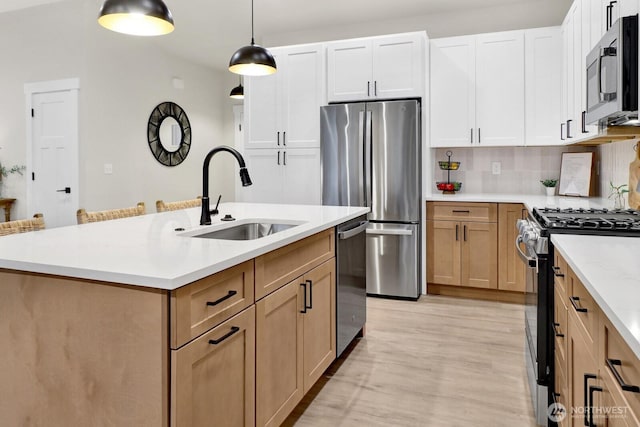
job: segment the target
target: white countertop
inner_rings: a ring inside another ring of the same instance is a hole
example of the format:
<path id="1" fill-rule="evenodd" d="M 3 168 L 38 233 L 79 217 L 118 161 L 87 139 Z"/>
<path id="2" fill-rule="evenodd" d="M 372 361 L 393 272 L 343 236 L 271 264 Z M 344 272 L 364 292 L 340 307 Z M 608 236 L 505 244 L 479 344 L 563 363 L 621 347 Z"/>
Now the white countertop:
<path id="1" fill-rule="evenodd" d="M 555 247 L 565 259 L 574 272 L 638 358 L 640 358 L 640 263 L 637 258 L 640 253 L 640 239 L 629 237 L 596 236 L 553 234 L 551 240 Z"/>
<path id="2" fill-rule="evenodd" d="M 200 208 L 195 208 L 96 223 L 48 229 L 34 232 L 5 236 L 0 239 L 0 268 L 135 285 L 170 290 L 174 289 L 347 221 L 368 212 L 370 208 L 238 203 L 223 203 L 219 208 L 221 214 L 213 217 L 211 226 L 199 226 Z M 263 220 L 273 219 L 305 223 L 260 239 L 246 241 L 236 241 L 186 237 L 196 230 L 217 229 L 227 227 L 249 218 Z M 228 222 L 219 221 L 226 214 L 231 214 L 238 221 Z M 186 229 L 177 232 L 176 228 Z"/>
<path id="3" fill-rule="evenodd" d="M 426 197 L 427 201 L 473 202 L 506 203 L 523 203 L 529 209 L 547 207 L 572 208 L 613 208 L 614 201 L 606 198 L 590 198 L 578 197 L 552 196 L 525 194 L 512 194 L 480 193 L 476 194 L 468 193 L 447 194 L 437 193 L 433 193 Z"/>

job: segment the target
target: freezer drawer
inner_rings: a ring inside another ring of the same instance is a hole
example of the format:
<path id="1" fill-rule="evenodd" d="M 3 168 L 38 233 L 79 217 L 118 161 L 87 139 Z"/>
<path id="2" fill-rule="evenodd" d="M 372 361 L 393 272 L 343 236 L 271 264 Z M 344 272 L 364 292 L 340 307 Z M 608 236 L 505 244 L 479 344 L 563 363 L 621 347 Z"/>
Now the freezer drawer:
<path id="1" fill-rule="evenodd" d="M 419 298 L 420 280 L 419 268 L 420 250 L 419 242 L 420 224 L 398 224 L 376 223 L 370 225 L 366 232 L 367 236 L 366 248 L 367 252 L 367 293 L 371 295 L 410 299 L 415 299 Z"/>

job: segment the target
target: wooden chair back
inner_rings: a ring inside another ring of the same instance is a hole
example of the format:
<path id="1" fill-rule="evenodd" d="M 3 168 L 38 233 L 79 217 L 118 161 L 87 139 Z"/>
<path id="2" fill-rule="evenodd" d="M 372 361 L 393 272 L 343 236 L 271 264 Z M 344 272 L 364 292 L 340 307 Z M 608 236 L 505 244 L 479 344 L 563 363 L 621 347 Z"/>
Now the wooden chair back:
<path id="1" fill-rule="evenodd" d="M 17 220 L 5 222 L 0 223 L 0 236 L 27 232 L 41 230 L 45 229 L 45 225 L 44 221 L 43 214 L 37 212 L 32 219 Z"/>
<path id="2" fill-rule="evenodd" d="M 195 199 L 171 202 L 165 202 L 161 200 L 156 201 L 156 208 L 157 212 L 173 211 L 178 210 L 196 207 L 201 207 L 201 196 Z"/>
<path id="3" fill-rule="evenodd" d="M 139 202 L 135 207 L 89 212 L 82 208 L 77 210 L 77 220 L 78 224 L 82 224 L 105 221 L 143 215 L 146 213 L 144 202 Z"/>

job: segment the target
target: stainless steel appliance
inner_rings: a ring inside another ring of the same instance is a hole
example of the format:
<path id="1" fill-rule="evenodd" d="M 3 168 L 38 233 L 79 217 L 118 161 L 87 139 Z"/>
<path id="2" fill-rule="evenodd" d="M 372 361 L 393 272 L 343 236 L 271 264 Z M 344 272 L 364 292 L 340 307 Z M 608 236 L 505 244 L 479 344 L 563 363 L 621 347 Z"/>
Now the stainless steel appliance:
<path id="1" fill-rule="evenodd" d="M 586 112 L 583 118 L 587 124 L 598 123 L 603 126 L 610 125 L 637 124 L 638 114 L 638 15 L 621 17 L 614 23 L 586 58 Z"/>
<path id="2" fill-rule="evenodd" d="M 517 226 L 519 231 L 516 243 L 521 258 L 527 267 L 527 276 L 525 302 L 526 361 L 528 378 L 538 425 L 547 425 L 548 405 L 553 402 L 554 354 L 553 308 L 554 304 L 554 268 L 553 264 L 554 250 L 550 237 L 553 233 L 628 236 L 640 237 L 640 211 L 633 210 L 534 208 L 526 220 L 518 220 Z"/>
<path id="3" fill-rule="evenodd" d="M 417 100 L 374 102 L 329 105 L 321 108 L 321 138 L 323 189 L 323 205 L 366 206 L 371 208 L 368 218 L 370 224 L 367 230 L 367 294 L 372 295 L 416 300 L 420 294 L 420 270 L 421 190 L 420 105 Z"/>
<path id="4" fill-rule="evenodd" d="M 337 331 L 336 335 L 337 345 L 337 358 L 341 355 L 351 341 L 361 333 L 366 321 L 366 257 L 365 250 L 366 240 L 365 233 L 368 223 L 366 215 L 354 219 L 338 226 L 336 232 L 337 283 L 336 302 Z"/>

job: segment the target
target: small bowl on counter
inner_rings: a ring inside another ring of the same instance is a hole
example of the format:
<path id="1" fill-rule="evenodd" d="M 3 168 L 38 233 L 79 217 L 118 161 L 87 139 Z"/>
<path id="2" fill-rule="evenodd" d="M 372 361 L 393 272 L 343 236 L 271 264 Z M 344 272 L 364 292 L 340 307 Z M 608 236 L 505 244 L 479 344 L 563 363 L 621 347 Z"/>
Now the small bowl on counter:
<path id="1" fill-rule="evenodd" d="M 460 182 L 437 182 L 436 185 L 438 190 L 446 192 L 453 192 L 458 191 L 461 189 L 462 183 Z"/>

